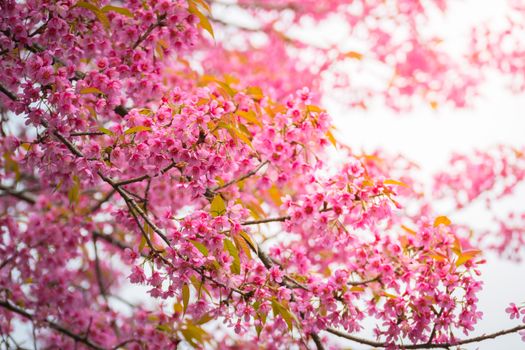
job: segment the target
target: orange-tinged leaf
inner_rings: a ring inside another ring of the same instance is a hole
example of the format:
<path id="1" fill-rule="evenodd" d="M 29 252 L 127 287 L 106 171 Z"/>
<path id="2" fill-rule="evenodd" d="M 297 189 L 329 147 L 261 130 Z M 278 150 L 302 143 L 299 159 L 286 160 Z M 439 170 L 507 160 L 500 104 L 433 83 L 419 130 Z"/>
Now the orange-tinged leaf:
<path id="1" fill-rule="evenodd" d="M 408 185 L 400 181 L 391 179 L 388 179 L 383 182 L 386 185 L 394 185 L 406 187 L 410 187 Z"/>
<path id="2" fill-rule="evenodd" d="M 81 89 L 79 93 L 82 94 L 105 94 L 102 91 L 97 88 L 93 87 L 88 87 Z"/>
<path id="3" fill-rule="evenodd" d="M 349 51 L 345 53 L 344 52 L 344 57 L 355 59 L 357 60 L 361 60 L 363 58 L 363 54 L 360 53 L 355 51 Z"/>
<path id="4" fill-rule="evenodd" d="M 202 7 L 209 13 L 211 12 L 211 9 L 208 3 L 204 0 L 193 0 L 194 2 L 198 4 Z"/>
<path id="5" fill-rule="evenodd" d="M 448 217 L 444 216 L 440 216 L 436 218 L 433 225 L 435 227 L 439 226 L 441 224 L 446 225 L 444 226 L 449 226 L 451 223 L 450 219 Z"/>
<path id="6" fill-rule="evenodd" d="M 333 134 L 329 129 L 325 134 L 332 145 L 337 148 L 337 142 Z"/>
<path id="7" fill-rule="evenodd" d="M 306 107 L 308 112 L 321 113 L 323 111 L 320 107 L 313 105 L 307 105 Z"/>
<path id="8" fill-rule="evenodd" d="M 282 204 L 281 197 L 281 193 L 279 189 L 274 185 L 272 185 L 268 191 L 269 194 L 274 203 L 278 206 L 281 206 Z"/>
<path id="9" fill-rule="evenodd" d="M 440 261 L 447 261 L 448 259 L 448 257 L 440 253 L 434 252 L 428 255 L 428 256 L 435 260 Z"/>

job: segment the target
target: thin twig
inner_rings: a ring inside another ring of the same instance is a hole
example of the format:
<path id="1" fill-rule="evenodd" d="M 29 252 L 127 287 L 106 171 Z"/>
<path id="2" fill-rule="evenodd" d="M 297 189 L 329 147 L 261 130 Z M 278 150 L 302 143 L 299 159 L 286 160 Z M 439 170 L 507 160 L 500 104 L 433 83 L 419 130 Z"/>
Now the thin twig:
<path id="1" fill-rule="evenodd" d="M 445 343 L 427 343 L 417 344 L 399 345 L 400 348 L 405 349 L 426 349 L 445 348 L 479 342 L 489 339 L 493 339 L 501 336 L 518 332 L 525 329 L 525 325 L 521 325 L 512 328 L 476 337 Z M 389 343 L 374 341 L 359 337 L 353 336 L 347 333 L 331 328 L 327 328 L 326 331 L 330 333 L 349 340 L 362 344 L 380 348 L 384 348 L 393 345 Z"/>
<path id="2" fill-rule="evenodd" d="M 180 163 L 172 162 L 158 173 L 152 176 L 148 175 L 144 175 L 129 179 L 115 182 L 115 186 L 120 186 L 127 185 L 133 183 L 139 182 L 159 176 L 164 174 L 171 169 L 175 167 L 176 168 L 180 171 L 182 172 L 184 168 L 184 164 Z"/>
<path id="3" fill-rule="evenodd" d="M 244 175 L 238 178 L 232 180 L 220 186 L 215 187 L 215 188 L 211 190 L 214 192 L 219 191 L 231 185 L 242 181 L 245 179 L 250 177 L 258 172 L 264 165 L 268 164 L 268 160 L 266 160 L 258 165 L 256 168 Z"/>
<path id="4" fill-rule="evenodd" d="M 158 21 L 150 25 L 146 31 L 139 37 L 132 47 L 132 49 L 136 49 L 151 33 L 155 28 L 163 26 L 165 24 L 164 19 L 165 21 L 166 15 L 164 14 L 160 16 L 159 15 Z"/>

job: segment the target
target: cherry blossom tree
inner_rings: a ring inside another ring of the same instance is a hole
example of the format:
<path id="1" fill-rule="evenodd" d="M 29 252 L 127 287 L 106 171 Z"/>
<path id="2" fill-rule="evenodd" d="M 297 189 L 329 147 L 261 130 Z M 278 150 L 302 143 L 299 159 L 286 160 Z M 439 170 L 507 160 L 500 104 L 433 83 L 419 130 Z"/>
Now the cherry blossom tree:
<path id="1" fill-rule="evenodd" d="M 325 348 L 358 343 L 377 348 L 404 349 L 452 348 L 513 333 L 525 340 L 525 304 L 501 305 L 517 325 L 478 337 L 470 336 L 482 314 L 477 305 L 483 279 L 478 266 L 484 263 L 482 249 L 491 249 L 519 262 L 525 242 L 525 216 L 518 211 L 505 218 L 495 217 L 499 230 L 472 233 L 468 226 L 456 224 L 434 208 L 437 201 L 452 200 L 457 211 L 480 199 L 490 206 L 503 197 L 512 195 L 525 178 L 525 150 L 503 146 L 451 158 L 451 167 L 433 178 L 434 193 L 424 193 L 422 184 L 413 174 L 415 165 L 402 156 L 356 153 L 337 138 L 321 99 L 331 94 L 344 101 L 350 111 L 379 103 L 401 112 L 423 102 L 431 108 L 466 108 L 476 103 L 481 85 L 490 71 L 509 76 L 512 90 L 524 90 L 523 31 L 524 5 L 509 0 L 506 26 L 473 28 L 470 43 L 460 55 L 451 55 L 427 26 L 433 18 L 447 14 L 449 0 L 357 1 L 242 0 L 234 1 L 175 0 L 83 1 L 2 0 L 1 5 L 0 42 L 1 169 L 0 176 L 0 343 L 2 348 L 83 349 L 172 349 L 183 343 L 196 348 L 244 349 Z M 314 43 L 304 32 L 337 20 L 351 41 Z M 367 318 L 375 321 L 374 338 L 366 339 L 359 335 Z M 380 68 L 384 77 L 371 85 L 364 78 Z M 144 293 L 141 304 L 128 300 L 131 293 Z"/>

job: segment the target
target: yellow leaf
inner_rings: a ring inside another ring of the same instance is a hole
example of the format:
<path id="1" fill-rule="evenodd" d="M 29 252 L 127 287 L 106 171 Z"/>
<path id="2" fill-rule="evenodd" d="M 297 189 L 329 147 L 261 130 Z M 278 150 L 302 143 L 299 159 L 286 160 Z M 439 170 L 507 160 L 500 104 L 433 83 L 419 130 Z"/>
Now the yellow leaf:
<path id="1" fill-rule="evenodd" d="M 280 303 L 275 300 L 272 300 L 272 309 L 275 317 L 279 315 L 282 317 L 282 318 L 286 323 L 290 332 L 293 330 L 293 319 L 294 317 L 292 313 L 284 306 Z"/>
<path id="2" fill-rule="evenodd" d="M 408 226 L 402 225 L 401 224 L 401 228 L 402 228 L 406 231 L 412 235 L 416 235 L 416 231 L 407 227 Z"/>
<path id="3" fill-rule="evenodd" d="M 189 323 L 187 323 L 184 329 L 181 330 L 181 332 L 188 343 L 190 343 L 193 347 L 198 348 L 196 347 L 201 348 L 202 346 L 197 345 L 204 343 L 207 339 L 209 334 L 200 327 Z M 196 341 L 198 344 L 194 342 Z"/>
<path id="4" fill-rule="evenodd" d="M 241 236 L 237 234 L 233 234 L 232 237 L 236 246 L 238 251 L 243 251 L 246 256 L 250 259 L 252 259 L 251 252 L 250 248 L 245 240 Z"/>
<path id="5" fill-rule="evenodd" d="M 391 179 L 388 179 L 383 182 L 386 185 L 394 185 L 406 187 L 410 187 L 408 185 L 400 181 Z"/>
<path id="6" fill-rule="evenodd" d="M 481 253 L 481 250 L 475 249 L 471 249 L 469 250 L 465 250 L 460 253 L 456 262 L 456 266 L 458 267 L 464 264 L 475 257 Z"/>
<path id="7" fill-rule="evenodd" d="M 97 94 L 105 94 L 102 91 L 97 88 L 93 87 L 87 87 L 80 90 L 80 94 L 92 94 L 90 93 Z"/>
<path id="8" fill-rule="evenodd" d="M 215 217 L 223 215 L 226 211 L 226 205 L 223 199 L 220 194 L 217 194 L 213 199 L 211 203 L 210 214 Z"/>
<path id="9" fill-rule="evenodd" d="M 208 3 L 204 0 L 192 0 L 196 3 L 200 5 L 209 13 L 211 12 L 211 9 Z"/>
<path id="10" fill-rule="evenodd" d="M 337 148 L 337 142 L 334 136 L 330 130 L 328 130 L 325 134 L 332 145 Z"/>
<path id="11" fill-rule="evenodd" d="M 234 97 L 236 94 L 237 93 L 235 89 L 234 89 L 228 84 L 224 82 L 217 80 L 215 80 L 215 83 L 222 87 L 230 97 Z"/>
<path id="12" fill-rule="evenodd" d="M 199 10 L 194 1 L 188 1 L 189 7 L 188 6 L 188 11 L 198 17 L 200 22 L 199 26 L 206 31 L 211 35 L 213 39 L 215 39 L 213 29 L 206 15 L 205 15 Z"/>
<path id="13" fill-rule="evenodd" d="M 242 238 L 249 244 L 256 253 L 258 252 L 257 246 L 251 238 L 246 232 L 242 231 L 239 233 Z"/>
<path id="14" fill-rule="evenodd" d="M 254 111 L 250 110 L 248 111 L 237 111 L 237 114 L 249 122 L 253 124 L 255 124 L 261 127 L 263 126 L 263 125 L 259 119 L 257 117 Z"/>
<path id="15" fill-rule="evenodd" d="M 182 313 L 183 311 L 183 306 L 179 303 L 175 303 L 173 307 L 174 313 Z"/>
<path id="16" fill-rule="evenodd" d="M 135 126 L 125 131 L 124 134 L 127 135 L 133 134 L 144 131 L 150 131 L 151 129 L 150 127 L 144 126 Z"/>
<path id="17" fill-rule="evenodd" d="M 206 313 L 198 319 L 195 323 L 195 324 L 200 325 L 204 324 L 216 318 L 209 313 Z"/>
<path id="18" fill-rule="evenodd" d="M 252 86 L 253 87 L 249 87 L 246 89 L 246 93 L 251 96 L 256 100 L 261 100 L 264 96 L 261 88 L 260 87 Z"/>
<path id="19" fill-rule="evenodd" d="M 308 112 L 321 113 L 323 111 L 320 107 L 313 105 L 307 105 L 306 107 Z"/>
<path id="20" fill-rule="evenodd" d="M 441 224 L 446 225 L 444 226 L 449 226 L 451 223 L 450 219 L 448 217 L 444 216 L 440 216 L 436 218 L 433 225 L 435 227 L 439 226 Z"/>
<path id="21" fill-rule="evenodd" d="M 101 8 L 102 13 L 103 12 L 106 13 L 111 11 L 114 12 L 118 13 L 131 18 L 134 18 L 134 16 L 132 12 L 128 9 L 126 8 L 109 5 L 107 5 Z"/>

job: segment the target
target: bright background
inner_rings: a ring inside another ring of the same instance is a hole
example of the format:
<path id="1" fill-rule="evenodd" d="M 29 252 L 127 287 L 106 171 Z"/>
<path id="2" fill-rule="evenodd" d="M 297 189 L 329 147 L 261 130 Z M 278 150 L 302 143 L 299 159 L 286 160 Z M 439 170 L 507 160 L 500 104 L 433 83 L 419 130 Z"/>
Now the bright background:
<path id="1" fill-rule="evenodd" d="M 338 129 L 338 138 L 357 150 L 370 151 L 379 147 L 391 153 L 400 153 L 417 162 L 421 167 L 422 173 L 429 176 L 436 171 L 446 170 L 448 159 L 452 152 L 468 153 L 477 148 L 485 149 L 501 143 L 517 146 L 525 146 L 525 96 L 511 93 L 502 79 L 494 77 L 489 79 L 480 96 L 474 103 L 474 107 L 464 110 L 457 110 L 443 107 L 433 110 L 427 106 L 421 106 L 408 113 L 397 114 L 388 109 L 377 106 L 367 111 L 351 110 L 327 98 L 324 105 L 330 112 Z M 487 263 L 482 268 L 484 287 L 480 295 L 479 309 L 484 313 L 483 320 L 469 337 L 513 327 L 519 323 L 510 320 L 504 310 L 510 302 L 525 302 L 525 265 L 505 261 L 490 253 L 486 253 Z M 450 14 L 436 21 L 440 34 L 444 36 L 446 44 L 453 51 L 465 44 L 469 27 L 486 20 L 496 21 L 504 8 L 503 1 L 492 0 L 459 1 L 452 4 Z M 512 350 L 525 349 L 525 345 L 516 333 L 492 340 L 463 347 L 467 349 L 494 350 Z M 475 228 L 483 228 L 490 224 L 486 210 L 482 205 L 474 205 L 469 209 L 450 215 L 453 222 L 468 222 Z M 523 210 L 525 206 L 525 188 L 520 188 L 518 193 L 500 206 L 497 210 Z M 369 349 L 369 347 L 347 343 L 353 349 Z M 372 323 L 363 334 L 371 336 Z"/>

